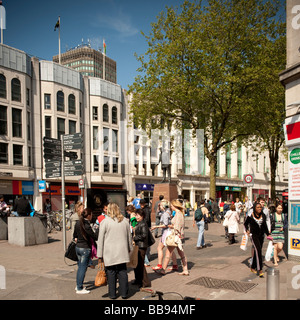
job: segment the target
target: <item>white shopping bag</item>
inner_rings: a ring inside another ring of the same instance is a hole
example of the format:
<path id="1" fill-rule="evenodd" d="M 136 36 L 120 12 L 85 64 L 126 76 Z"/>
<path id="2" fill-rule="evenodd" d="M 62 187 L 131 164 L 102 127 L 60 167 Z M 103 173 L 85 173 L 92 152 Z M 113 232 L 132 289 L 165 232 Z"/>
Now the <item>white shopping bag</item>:
<path id="1" fill-rule="evenodd" d="M 245 233 L 243 236 L 240 247 L 242 250 L 246 251 L 247 247 L 248 239 L 248 235 Z"/>
<path id="2" fill-rule="evenodd" d="M 270 261 L 274 254 L 274 246 L 272 242 L 273 241 L 269 241 L 269 242 L 265 256 L 265 261 L 268 261 L 266 262 Z"/>

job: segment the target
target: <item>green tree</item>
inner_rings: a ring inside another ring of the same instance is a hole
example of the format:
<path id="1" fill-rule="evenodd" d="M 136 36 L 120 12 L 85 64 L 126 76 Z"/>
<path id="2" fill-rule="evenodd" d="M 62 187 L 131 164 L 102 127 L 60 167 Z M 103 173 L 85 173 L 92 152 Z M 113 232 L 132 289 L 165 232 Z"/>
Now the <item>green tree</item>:
<path id="1" fill-rule="evenodd" d="M 256 136 L 249 140 L 257 152 L 267 151 L 269 155 L 270 165 L 271 187 L 271 198 L 276 199 L 276 174 L 279 158 L 279 154 L 285 140 L 283 126 L 286 115 L 285 114 L 285 89 L 279 81 L 279 72 L 285 69 L 286 57 L 286 47 L 285 24 L 282 22 L 282 31 L 280 36 L 274 41 L 267 41 L 264 47 L 265 51 L 263 57 L 262 55 L 261 60 L 265 65 L 265 74 L 260 80 L 261 84 L 260 89 L 253 93 L 253 98 L 258 102 L 255 117 L 252 118 Z"/>
<path id="2" fill-rule="evenodd" d="M 204 152 L 209 161 L 210 171 L 210 196 L 215 198 L 217 154 L 218 150 L 232 142 L 253 133 L 252 120 L 257 103 L 252 93 L 258 91 L 261 84 L 260 78 L 265 74 L 265 66 L 260 59 L 263 53 L 266 40 L 273 41 L 277 38 L 278 26 L 275 17 L 278 10 L 277 2 L 271 0 L 267 1 L 259 0 L 209 0 L 207 6 L 202 5 L 201 1 L 185 1 L 180 8 L 167 7 L 158 17 L 156 22 L 152 24 L 152 30 L 149 36 L 145 36 L 148 43 L 148 49 L 144 56 L 137 57 L 141 64 L 140 73 L 130 87 L 130 91 L 133 95 L 131 110 L 131 117 L 136 126 L 148 130 L 160 126 L 159 121 L 153 123 L 153 118 L 158 117 L 172 122 L 175 127 L 181 127 L 182 123 L 188 124 L 191 129 L 204 129 Z"/>

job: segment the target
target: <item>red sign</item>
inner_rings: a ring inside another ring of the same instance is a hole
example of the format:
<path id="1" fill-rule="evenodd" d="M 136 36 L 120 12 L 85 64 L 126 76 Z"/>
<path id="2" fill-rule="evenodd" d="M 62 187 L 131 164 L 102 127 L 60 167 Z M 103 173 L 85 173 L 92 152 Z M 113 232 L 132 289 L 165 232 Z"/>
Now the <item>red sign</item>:
<path id="1" fill-rule="evenodd" d="M 286 126 L 287 135 L 288 141 L 300 138 L 300 122 L 295 122 L 297 123 L 290 124 Z"/>

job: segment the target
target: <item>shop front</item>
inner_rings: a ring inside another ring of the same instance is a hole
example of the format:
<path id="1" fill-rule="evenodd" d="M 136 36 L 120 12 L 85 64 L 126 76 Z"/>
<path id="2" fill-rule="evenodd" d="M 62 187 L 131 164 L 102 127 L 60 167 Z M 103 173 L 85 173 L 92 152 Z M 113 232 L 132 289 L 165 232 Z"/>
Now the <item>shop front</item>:
<path id="1" fill-rule="evenodd" d="M 247 192 L 247 188 L 235 186 L 217 186 L 216 189 L 216 198 L 217 200 L 220 199 L 223 201 L 227 201 L 234 202 L 236 201 L 236 198 L 238 198 L 242 201 L 245 197 Z"/>
<path id="2" fill-rule="evenodd" d="M 4 200 L 9 206 L 13 206 L 15 202 L 15 200 L 21 197 L 22 196 L 26 196 L 27 199 L 32 203 L 33 203 L 34 188 L 34 182 L 32 181 L 10 180 L 0 180 L 0 194 L 4 196 Z"/>
<path id="3" fill-rule="evenodd" d="M 136 195 L 138 194 L 142 194 L 142 198 L 144 198 L 148 204 L 150 204 L 153 198 L 154 186 L 154 184 L 152 184 L 136 183 L 135 186 L 136 191 Z"/>
<path id="4" fill-rule="evenodd" d="M 50 183 L 52 184 L 48 184 L 48 189 L 47 187 L 46 192 L 42 193 L 43 200 L 43 205 L 45 205 L 47 198 L 50 201 L 52 210 L 55 211 L 60 210 L 62 209 L 61 190 L 61 184 L 57 183 Z M 66 184 L 65 186 L 65 190 L 66 208 L 72 210 L 77 201 L 82 197 L 83 199 L 83 189 L 79 189 L 78 184 Z"/>

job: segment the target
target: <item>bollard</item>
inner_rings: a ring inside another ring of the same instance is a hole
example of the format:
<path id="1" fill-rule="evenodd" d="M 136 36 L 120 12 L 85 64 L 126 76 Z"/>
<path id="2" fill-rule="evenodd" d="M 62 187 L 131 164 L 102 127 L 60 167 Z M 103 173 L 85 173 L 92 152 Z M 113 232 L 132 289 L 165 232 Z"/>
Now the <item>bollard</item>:
<path id="1" fill-rule="evenodd" d="M 267 300 L 279 300 L 279 293 L 280 289 L 279 286 L 280 280 L 279 270 L 274 268 L 268 268 L 267 271 Z"/>

